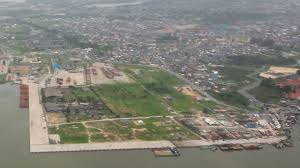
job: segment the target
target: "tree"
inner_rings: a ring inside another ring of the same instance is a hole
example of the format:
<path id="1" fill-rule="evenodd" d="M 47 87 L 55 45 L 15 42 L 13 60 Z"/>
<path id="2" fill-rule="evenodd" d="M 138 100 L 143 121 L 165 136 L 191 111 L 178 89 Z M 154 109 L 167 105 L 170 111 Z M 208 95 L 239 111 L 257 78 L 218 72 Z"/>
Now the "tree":
<path id="1" fill-rule="evenodd" d="M 268 79 L 264 79 L 262 80 L 260 85 L 262 86 L 269 87 L 274 87 L 275 85 L 275 81 L 273 79 L 269 78 Z"/>
<path id="2" fill-rule="evenodd" d="M 206 114 L 210 114 L 211 112 L 211 110 L 207 107 L 206 106 L 203 110 L 204 113 Z"/>

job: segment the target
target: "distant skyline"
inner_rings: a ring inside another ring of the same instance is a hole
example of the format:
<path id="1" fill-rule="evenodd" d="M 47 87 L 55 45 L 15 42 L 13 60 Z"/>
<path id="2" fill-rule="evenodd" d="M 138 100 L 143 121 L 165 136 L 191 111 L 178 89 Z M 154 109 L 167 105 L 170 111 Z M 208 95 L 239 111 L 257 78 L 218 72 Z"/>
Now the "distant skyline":
<path id="1" fill-rule="evenodd" d="M 25 2 L 27 0 L 0 0 L 0 2 Z"/>

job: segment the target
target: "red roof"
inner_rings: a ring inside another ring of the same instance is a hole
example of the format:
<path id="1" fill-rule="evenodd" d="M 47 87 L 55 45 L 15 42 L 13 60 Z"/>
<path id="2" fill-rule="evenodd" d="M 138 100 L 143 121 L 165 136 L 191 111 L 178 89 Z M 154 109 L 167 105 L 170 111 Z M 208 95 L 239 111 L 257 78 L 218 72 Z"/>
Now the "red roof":
<path id="1" fill-rule="evenodd" d="M 290 86 L 300 86 L 300 79 L 297 80 L 289 79 L 288 80 L 277 84 L 277 86 L 281 87 Z"/>
<path id="2" fill-rule="evenodd" d="M 300 85 L 300 80 L 295 80 L 289 79 L 288 81 L 287 79 L 287 84 L 290 85 L 295 86 Z"/>
<path id="3" fill-rule="evenodd" d="M 300 92 L 295 92 L 297 93 L 288 93 L 288 98 L 291 99 L 296 99 L 300 98 Z"/>

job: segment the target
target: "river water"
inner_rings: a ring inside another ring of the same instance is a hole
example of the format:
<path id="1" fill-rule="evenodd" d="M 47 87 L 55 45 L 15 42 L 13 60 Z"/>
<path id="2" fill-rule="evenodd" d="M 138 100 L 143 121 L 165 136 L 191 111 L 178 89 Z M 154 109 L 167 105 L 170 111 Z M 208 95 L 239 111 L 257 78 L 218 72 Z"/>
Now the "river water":
<path id="1" fill-rule="evenodd" d="M 197 149 L 180 149 L 182 156 L 175 158 L 155 158 L 150 151 L 126 151 L 92 152 L 57 153 L 33 154 L 29 153 L 28 111 L 18 109 L 18 87 L 10 84 L 4 84 L 0 86 L 0 168 L 116 168 L 120 167 L 125 168 L 182 168 L 216 168 L 220 167 L 225 168 L 280 168 L 285 167 L 290 168 L 295 167 L 299 167 L 300 163 L 300 128 L 295 129 L 294 138 L 298 140 L 295 148 L 287 148 L 283 150 L 278 150 L 272 147 L 267 147 L 262 150 L 258 151 L 224 152 L 219 151 L 215 152 Z"/>

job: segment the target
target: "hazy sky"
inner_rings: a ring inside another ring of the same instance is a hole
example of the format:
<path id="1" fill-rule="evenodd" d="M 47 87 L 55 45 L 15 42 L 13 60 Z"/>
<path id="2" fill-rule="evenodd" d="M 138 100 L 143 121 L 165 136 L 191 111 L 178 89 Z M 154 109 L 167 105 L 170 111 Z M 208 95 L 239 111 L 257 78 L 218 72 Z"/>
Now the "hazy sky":
<path id="1" fill-rule="evenodd" d="M 0 2 L 23 2 L 27 0 L 25 0 L 0 0 Z"/>

